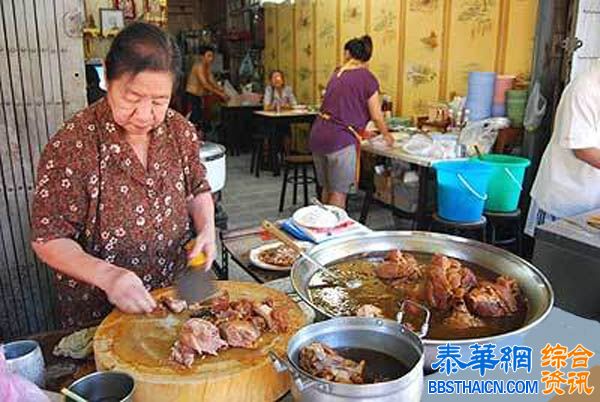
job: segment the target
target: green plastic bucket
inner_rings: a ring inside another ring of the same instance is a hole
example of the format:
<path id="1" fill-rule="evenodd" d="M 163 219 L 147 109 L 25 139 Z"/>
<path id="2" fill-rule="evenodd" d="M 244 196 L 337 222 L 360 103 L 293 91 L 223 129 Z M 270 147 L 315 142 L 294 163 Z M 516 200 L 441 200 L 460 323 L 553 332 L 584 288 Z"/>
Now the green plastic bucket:
<path id="1" fill-rule="evenodd" d="M 484 207 L 486 211 L 497 212 L 510 212 L 514 211 L 518 208 L 519 200 L 522 189 L 522 184 L 526 169 L 530 165 L 530 161 L 525 158 L 507 155 L 497 154 L 489 154 L 481 156 L 481 162 L 491 166 L 493 168 L 492 175 L 489 182 L 487 191 L 488 197 Z"/>

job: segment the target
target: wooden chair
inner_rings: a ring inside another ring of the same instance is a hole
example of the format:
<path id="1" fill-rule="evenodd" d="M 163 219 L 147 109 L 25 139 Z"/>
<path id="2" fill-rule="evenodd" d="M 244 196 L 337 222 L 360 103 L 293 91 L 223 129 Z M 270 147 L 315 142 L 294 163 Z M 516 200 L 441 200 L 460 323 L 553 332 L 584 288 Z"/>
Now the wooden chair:
<path id="1" fill-rule="evenodd" d="M 301 124 L 291 125 L 291 135 L 289 148 L 283 158 L 283 173 L 282 188 L 280 196 L 279 208 L 279 212 L 283 211 L 288 184 L 292 184 L 293 188 L 293 205 L 297 204 L 298 186 L 302 184 L 304 199 L 303 199 L 305 207 L 309 204 L 308 199 L 308 184 L 316 184 L 316 173 L 314 167 L 312 155 L 308 147 L 308 137 L 310 130 L 310 125 Z M 308 172 L 308 168 L 312 168 L 312 177 Z M 290 178 L 290 172 L 294 175 Z"/>

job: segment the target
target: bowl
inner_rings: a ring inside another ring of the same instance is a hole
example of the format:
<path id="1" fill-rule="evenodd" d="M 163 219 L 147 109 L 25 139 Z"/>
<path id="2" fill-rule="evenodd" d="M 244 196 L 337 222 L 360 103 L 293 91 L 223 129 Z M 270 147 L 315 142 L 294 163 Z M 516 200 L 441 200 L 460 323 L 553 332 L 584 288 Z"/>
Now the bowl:
<path id="1" fill-rule="evenodd" d="M 133 377 L 126 373 L 114 371 L 106 371 L 104 372 L 95 372 L 81 378 L 70 385 L 68 389 L 76 393 L 91 402 L 97 401 L 110 402 L 129 402 L 133 401 L 133 395 L 135 387 L 135 383 Z M 64 397 L 66 402 L 74 402 L 74 400 L 68 397 Z"/>
<path id="2" fill-rule="evenodd" d="M 31 340 L 20 340 L 4 344 L 4 352 L 7 364 L 8 371 L 14 373 L 18 374 L 30 381 L 43 388 L 45 384 L 45 364 L 41 348 L 38 342 Z"/>

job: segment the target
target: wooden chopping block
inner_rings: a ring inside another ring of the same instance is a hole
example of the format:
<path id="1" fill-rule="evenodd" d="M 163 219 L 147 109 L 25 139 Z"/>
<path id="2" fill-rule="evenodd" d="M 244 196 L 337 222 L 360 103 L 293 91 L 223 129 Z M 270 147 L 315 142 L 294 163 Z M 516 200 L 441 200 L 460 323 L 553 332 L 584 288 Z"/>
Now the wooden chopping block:
<path id="1" fill-rule="evenodd" d="M 171 314 L 163 318 L 150 317 L 145 315 L 127 315 L 115 309 L 99 326 L 94 337 L 94 351 L 97 370 L 115 370 L 127 372 L 135 378 L 136 386 L 134 402 L 192 402 L 203 401 L 256 402 L 275 401 L 289 391 L 290 381 L 288 373 L 276 373 L 267 354 L 270 349 L 280 356 L 286 356 L 287 342 L 297 330 L 306 324 L 306 319 L 300 308 L 284 293 L 257 284 L 245 282 L 219 281 L 218 288 L 229 292 L 232 301 L 243 298 L 260 301 L 270 297 L 276 307 L 285 306 L 289 311 L 289 330 L 282 334 L 267 333 L 262 335 L 255 350 L 235 348 L 220 351 L 218 355 L 196 359 L 191 369 L 181 366 L 169 360 L 171 346 L 178 337 L 180 327 L 189 317 L 190 313 Z M 170 287 L 152 292 L 155 298 L 175 293 Z"/>

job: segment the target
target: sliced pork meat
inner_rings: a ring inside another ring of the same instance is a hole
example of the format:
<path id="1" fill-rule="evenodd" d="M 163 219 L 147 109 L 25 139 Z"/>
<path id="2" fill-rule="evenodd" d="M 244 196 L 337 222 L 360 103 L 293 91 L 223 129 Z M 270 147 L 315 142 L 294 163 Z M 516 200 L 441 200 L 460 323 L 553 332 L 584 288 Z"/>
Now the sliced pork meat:
<path id="1" fill-rule="evenodd" d="M 448 309 L 450 300 L 452 296 L 451 289 L 443 267 L 438 265 L 432 265 L 428 273 L 427 284 L 426 282 L 425 293 L 426 299 L 430 306 L 437 309 L 444 310 Z"/>
<path id="2" fill-rule="evenodd" d="M 216 355 L 218 350 L 227 347 L 227 343 L 220 337 L 218 328 L 211 323 L 205 320 L 197 318 L 192 318 L 185 322 L 180 332 L 179 339 L 176 341 L 171 349 L 171 359 L 179 364 L 189 367 L 193 364 L 196 355 L 202 355 L 207 354 Z"/>
<path id="3" fill-rule="evenodd" d="M 271 330 L 278 333 L 284 333 L 288 331 L 289 325 L 289 321 L 288 310 L 283 307 L 276 307 L 272 309 L 271 316 L 273 322 L 273 326 Z"/>
<path id="4" fill-rule="evenodd" d="M 310 374 L 330 381 L 353 384 L 360 384 L 364 383 L 364 376 L 365 360 L 358 363 L 352 360 L 347 359 L 340 355 L 333 349 L 322 343 L 314 342 L 300 350 L 299 355 L 299 364 L 301 368 Z"/>
<path id="5" fill-rule="evenodd" d="M 180 332 L 179 341 L 181 345 L 191 349 L 200 355 L 207 354 L 216 355 L 218 350 L 222 348 L 227 347 L 227 343 L 220 337 L 219 330 L 215 325 L 208 321 L 198 318 L 192 318 L 184 323 Z"/>
<path id="6" fill-rule="evenodd" d="M 245 299 L 241 299 L 236 301 L 232 301 L 230 304 L 230 308 L 238 313 L 239 318 L 245 320 L 251 318 L 253 311 L 253 304 L 251 300 Z"/>
<path id="7" fill-rule="evenodd" d="M 456 297 L 459 292 L 467 291 L 477 285 L 477 280 L 473 272 L 469 269 L 461 265 L 459 261 L 449 258 L 445 256 L 436 254 L 432 260 L 428 275 L 425 291 L 426 301 L 433 307 L 440 310 L 448 310 L 451 306 L 451 300 Z"/>
<path id="8" fill-rule="evenodd" d="M 186 310 L 188 306 L 186 300 L 177 299 L 170 296 L 165 296 L 159 299 L 159 303 L 165 306 L 167 309 L 173 313 L 178 314 Z"/>
<path id="9" fill-rule="evenodd" d="M 257 316 L 256 315 L 251 317 L 251 321 L 255 327 L 261 331 L 261 332 L 265 332 L 268 331 L 268 326 L 266 321 L 263 317 Z"/>
<path id="10" fill-rule="evenodd" d="M 381 318 L 383 317 L 383 313 L 382 309 L 378 307 L 371 304 L 367 304 L 360 306 L 356 311 L 356 316 L 361 317 L 377 318 Z"/>
<path id="11" fill-rule="evenodd" d="M 211 299 L 211 309 L 215 314 L 221 312 L 228 310 L 230 307 L 230 299 L 229 295 L 227 291 L 225 291 L 225 292 L 217 297 Z"/>
<path id="12" fill-rule="evenodd" d="M 421 275 L 421 270 L 414 256 L 407 253 L 403 253 L 399 250 L 393 250 L 388 253 L 384 262 L 378 265 L 375 269 L 375 275 L 382 279 L 394 279 L 413 280 L 418 279 Z"/>
<path id="13" fill-rule="evenodd" d="M 465 291 L 461 289 L 452 301 L 452 311 L 450 315 L 444 319 L 444 325 L 454 329 L 464 329 L 480 327 L 484 325 L 484 322 L 480 319 L 472 314 L 468 309 L 464 299 Z"/>
<path id="14" fill-rule="evenodd" d="M 233 321 L 227 322 L 219 326 L 220 334 L 230 347 L 237 347 L 249 349 L 253 349 L 257 347 L 256 342 L 261 335 L 260 330 L 255 327 L 252 322 L 240 320 L 235 320 Z"/>
<path id="15" fill-rule="evenodd" d="M 243 348 L 255 348 L 257 341 L 263 332 L 272 332 L 283 333 L 287 331 L 289 326 L 288 310 L 283 307 L 275 307 L 272 299 L 267 299 L 262 302 L 253 302 L 247 299 L 242 299 L 231 301 L 228 294 L 224 293 L 204 304 L 194 304 L 187 307 L 192 313 L 192 318 L 185 322 L 181 329 L 178 341 L 172 347 L 171 359 L 187 367 L 193 364 L 194 356 L 209 354 L 216 355 L 219 350 L 228 346 Z"/>
<path id="16" fill-rule="evenodd" d="M 171 349 L 171 360 L 177 363 L 186 367 L 191 367 L 195 359 L 196 351 L 189 347 L 184 345 L 180 341 L 176 341 Z"/>
<path id="17" fill-rule="evenodd" d="M 265 302 L 259 303 L 255 302 L 253 310 L 255 314 L 262 318 L 266 323 L 266 325 L 269 331 L 278 332 L 282 333 L 287 331 L 288 325 L 288 317 L 287 310 L 283 308 L 272 308 L 272 302 L 266 301 Z"/>
<path id="18" fill-rule="evenodd" d="M 468 306 L 476 315 L 483 317 L 501 317 L 514 314 L 518 309 L 518 304 L 517 299 L 520 292 L 516 280 L 501 276 L 494 282 L 486 282 L 482 281 L 480 285 L 471 290 L 465 298 Z"/>
<path id="19" fill-rule="evenodd" d="M 463 266 L 459 261 L 445 257 L 444 258 L 450 262 L 448 263 L 444 263 L 447 278 L 451 288 L 455 290 L 460 289 L 467 291 L 476 286 L 477 284 L 477 279 L 473 271 Z"/>

